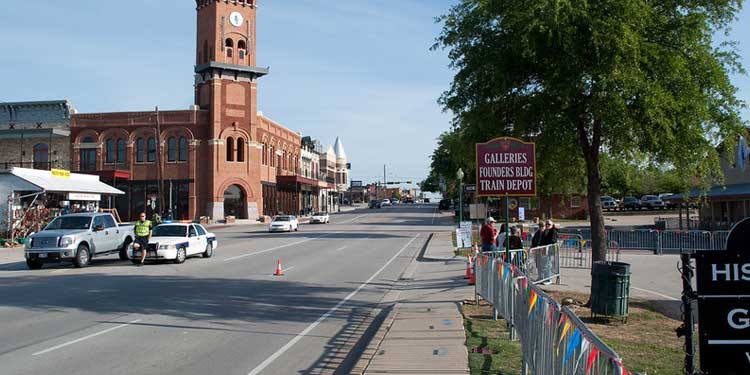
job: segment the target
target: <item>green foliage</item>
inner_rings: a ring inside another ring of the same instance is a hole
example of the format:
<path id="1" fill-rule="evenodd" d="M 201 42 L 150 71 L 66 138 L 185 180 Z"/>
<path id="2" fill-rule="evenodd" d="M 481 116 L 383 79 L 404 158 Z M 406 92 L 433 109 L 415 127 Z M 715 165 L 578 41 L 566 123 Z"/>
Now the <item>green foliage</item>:
<path id="1" fill-rule="evenodd" d="M 722 144 L 731 150 L 742 126 L 738 113 L 743 104 L 735 97 L 736 89 L 730 82 L 727 71 L 743 71 L 732 43 L 714 49 L 712 41 L 714 32 L 726 28 L 736 15 L 742 1 L 720 0 L 663 1 L 619 0 L 584 1 L 578 0 L 463 0 L 438 20 L 445 23 L 434 47 L 447 49 L 456 74 L 450 88 L 440 99 L 441 105 L 455 114 L 453 134 L 466 142 L 479 139 L 485 141 L 501 134 L 537 141 L 540 164 L 539 177 L 545 184 L 538 190 L 575 188 L 584 177 L 590 200 L 598 201 L 602 181 L 600 155 L 604 153 L 613 159 L 631 162 L 647 160 L 652 164 L 672 167 L 679 182 L 685 184 L 698 181 L 703 187 L 722 180 L 717 145 Z M 591 221 L 595 234 L 592 242 L 597 258 L 604 255 L 603 222 L 600 207 L 593 207 Z M 610 183 L 629 190 L 635 182 L 626 168 L 612 173 Z M 451 161 L 438 158 L 447 168 Z"/>

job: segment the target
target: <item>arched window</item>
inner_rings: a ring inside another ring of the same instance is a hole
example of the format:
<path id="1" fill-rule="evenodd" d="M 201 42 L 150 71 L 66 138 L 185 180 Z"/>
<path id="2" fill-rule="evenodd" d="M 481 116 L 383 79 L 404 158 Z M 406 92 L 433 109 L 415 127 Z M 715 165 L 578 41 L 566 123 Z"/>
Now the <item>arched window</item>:
<path id="1" fill-rule="evenodd" d="M 141 163 L 145 161 L 145 143 L 144 138 L 138 138 L 136 142 L 136 162 L 137 162 Z"/>
<path id="2" fill-rule="evenodd" d="M 188 145 L 187 141 L 185 137 L 180 137 L 179 139 L 179 143 L 178 160 L 181 161 L 187 161 Z"/>
<path id="3" fill-rule="evenodd" d="M 262 156 L 261 160 L 263 165 L 267 165 L 267 147 L 265 143 L 262 143 Z"/>
<path id="4" fill-rule="evenodd" d="M 150 162 L 155 162 L 156 160 L 156 142 L 154 137 L 149 137 L 147 141 L 148 148 L 147 155 L 147 161 Z"/>
<path id="5" fill-rule="evenodd" d="M 282 158 L 282 164 L 281 162 L 282 169 L 287 169 L 287 155 L 286 151 L 283 151 Z"/>
<path id="6" fill-rule="evenodd" d="M 118 138 L 117 142 L 116 143 L 117 147 L 116 162 L 119 163 L 124 163 L 125 159 L 125 154 L 126 148 L 124 140 L 122 138 Z"/>
<path id="7" fill-rule="evenodd" d="M 276 165 L 275 154 L 275 150 L 274 146 L 271 146 L 269 149 L 270 166 L 273 167 L 277 166 Z"/>
<path id="8" fill-rule="evenodd" d="M 111 137 L 106 140 L 105 150 L 106 158 L 106 163 L 114 163 L 115 159 L 115 151 L 116 153 L 114 141 Z"/>
<path id="9" fill-rule="evenodd" d="M 234 161 L 234 141 L 232 137 L 228 137 L 226 143 L 226 161 Z"/>
<path id="10" fill-rule="evenodd" d="M 239 59 L 244 59 L 244 58 L 246 54 L 246 44 L 244 40 L 240 40 L 237 44 L 237 47 L 239 55 Z"/>
<path id="11" fill-rule="evenodd" d="M 233 41 L 231 38 L 227 38 L 225 42 L 226 52 L 227 57 L 232 57 L 232 53 L 234 45 Z"/>
<path id="12" fill-rule="evenodd" d="M 245 156 L 245 143 L 244 138 L 239 137 L 241 138 L 237 138 L 237 161 L 240 162 L 244 162 Z"/>
<path id="13" fill-rule="evenodd" d="M 33 148 L 33 169 L 49 169 L 49 148 L 47 144 L 43 143 L 38 143 Z"/>
<path id="14" fill-rule="evenodd" d="M 96 169 L 96 164 L 97 152 L 95 148 L 84 148 L 79 151 L 80 160 L 80 164 L 79 169 L 82 171 L 92 171 Z M 93 137 L 87 137 L 83 139 L 82 143 L 94 143 Z"/>
<path id="15" fill-rule="evenodd" d="M 173 137 L 169 137 L 167 141 L 168 162 L 175 162 L 177 159 L 177 142 L 175 138 Z"/>

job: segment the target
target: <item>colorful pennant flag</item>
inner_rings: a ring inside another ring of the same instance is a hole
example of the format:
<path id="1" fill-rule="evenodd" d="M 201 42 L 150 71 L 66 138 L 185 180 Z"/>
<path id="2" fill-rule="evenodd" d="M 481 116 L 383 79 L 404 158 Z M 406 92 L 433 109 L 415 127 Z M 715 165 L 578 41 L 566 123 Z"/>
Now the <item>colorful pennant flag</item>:
<path id="1" fill-rule="evenodd" d="M 588 357 L 587 362 L 586 368 L 585 375 L 589 374 L 593 364 L 598 354 L 598 349 L 595 347 L 593 347 Z"/>
<path id="2" fill-rule="evenodd" d="M 575 363 L 573 374 L 577 372 L 578 367 L 584 355 L 588 349 L 590 345 L 589 341 L 584 337 L 582 337 L 581 342 L 581 348 L 580 353 Z"/>
<path id="3" fill-rule="evenodd" d="M 563 366 L 565 366 L 572 355 L 577 348 L 581 341 L 581 336 L 580 331 L 574 328 L 573 333 L 569 339 L 568 344 L 567 351 L 563 360 Z"/>

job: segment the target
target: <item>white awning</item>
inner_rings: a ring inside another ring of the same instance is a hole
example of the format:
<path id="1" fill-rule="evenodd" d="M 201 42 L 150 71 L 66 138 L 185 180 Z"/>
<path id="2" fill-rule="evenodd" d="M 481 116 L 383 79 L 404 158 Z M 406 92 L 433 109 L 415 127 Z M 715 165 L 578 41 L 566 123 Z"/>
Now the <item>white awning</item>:
<path id="1" fill-rule="evenodd" d="M 8 173 L 26 181 L 31 184 L 36 186 L 41 190 L 46 192 L 75 193 L 89 193 L 94 194 L 117 195 L 125 194 L 124 192 L 106 184 L 100 181 L 98 176 L 94 175 L 71 173 L 63 175 L 54 175 L 51 171 L 21 168 L 11 168 Z"/>

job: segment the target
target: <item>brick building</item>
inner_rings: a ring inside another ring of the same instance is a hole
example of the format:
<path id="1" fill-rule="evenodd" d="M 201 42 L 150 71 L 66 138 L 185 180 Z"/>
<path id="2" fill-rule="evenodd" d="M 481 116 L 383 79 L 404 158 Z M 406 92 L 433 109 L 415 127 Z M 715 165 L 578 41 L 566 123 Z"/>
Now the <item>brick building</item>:
<path id="1" fill-rule="evenodd" d="M 127 193 L 114 203 L 124 219 L 131 219 L 140 211 L 171 211 L 175 219 L 194 219 L 204 216 L 217 220 L 232 216 L 238 219 L 254 219 L 279 212 L 296 213 L 300 208 L 299 196 L 278 181 L 285 176 L 294 176 L 299 168 L 300 151 L 300 135 L 263 116 L 257 110 L 257 80 L 267 74 L 268 69 L 256 67 L 256 0 L 196 0 L 197 26 L 195 70 L 195 103 L 189 110 L 83 114 L 71 117 L 72 170 L 96 174 L 104 181 Z"/>

